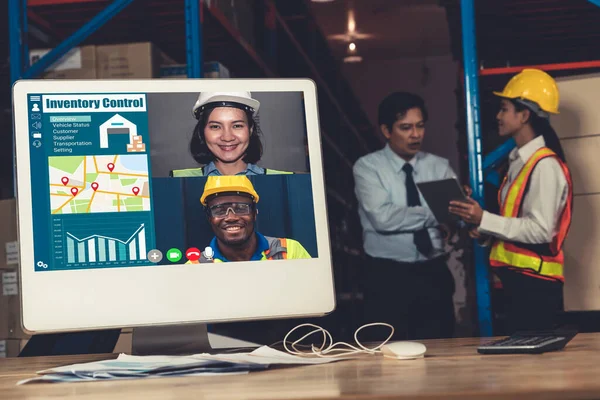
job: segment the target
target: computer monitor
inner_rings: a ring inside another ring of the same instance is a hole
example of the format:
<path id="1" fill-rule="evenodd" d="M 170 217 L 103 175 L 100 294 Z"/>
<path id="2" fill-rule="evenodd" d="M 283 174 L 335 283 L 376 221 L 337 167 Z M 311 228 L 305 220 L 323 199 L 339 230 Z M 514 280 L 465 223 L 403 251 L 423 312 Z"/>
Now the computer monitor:
<path id="1" fill-rule="evenodd" d="M 18 222 L 23 328 L 33 334 L 129 327 L 144 329 L 162 326 L 324 315 L 335 309 L 335 303 L 322 164 L 316 86 L 309 79 L 192 79 L 161 79 L 120 81 L 22 80 L 13 85 Z M 227 175 L 241 158 L 246 166 L 238 175 Z"/>

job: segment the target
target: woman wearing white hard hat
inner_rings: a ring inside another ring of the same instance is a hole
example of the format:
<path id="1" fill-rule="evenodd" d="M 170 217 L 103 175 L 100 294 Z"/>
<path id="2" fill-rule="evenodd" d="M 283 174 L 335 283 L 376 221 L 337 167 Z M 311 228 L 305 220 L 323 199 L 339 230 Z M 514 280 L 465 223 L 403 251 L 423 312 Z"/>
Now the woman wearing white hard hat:
<path id="1" fill-rule="evenodd" d="M 193 157 L 203 167 L 171 171 L 171 175 L 175 177 L 185 177 L 219 175 L 251 175 L 274 174 L 290 174 L 291 172 L 279 171 L 261 167 L 255 164 L 262 158 L 261 132 L 257 123 L 256 118 L 260 105 L 259 101 L 252 98 L 250 92 L 202 92 L 199 96 L 192 110 L 194 117 L 198 120 L 190 144 L 190 150 Z"/>

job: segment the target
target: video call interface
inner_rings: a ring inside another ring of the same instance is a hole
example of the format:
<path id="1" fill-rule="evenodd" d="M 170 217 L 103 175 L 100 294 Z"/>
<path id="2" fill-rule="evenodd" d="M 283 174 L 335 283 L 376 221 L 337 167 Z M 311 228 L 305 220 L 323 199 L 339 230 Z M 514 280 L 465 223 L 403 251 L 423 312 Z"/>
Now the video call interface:
<path id="1" fill-rule="evenodd" d="M 107 268 L 162 267 L 179 264 L 200 264 L 213 261 L 234 262 L 224 258 L 219 246 L 234 236 L 236 247 L 255 234 L 259 248 L 251 260 L 265 260 L 277 247 L 286 249 L 278 259 L 318 257 L 303 93 L 299 92 L 251 92 L 252 98 L 261 102 L 258 114 L 253 117 L 257 124 L 249 135 L 258 135 L 263 152 L 253 173 L 234 176 L 245 180 L 259 197 L 258 203 L 248 200 L 208 209 L 201 202 L 204 191 L 208 188 L 207 167 L 193 157 L 190 145 L 198 121 L 193 114 L 192 109 L 200 93 L 74 93 L 28 94 L 32 213 L 35 263 L 34 271 L 56 271 Z M 238 218 L 241 222 L 228 225 L 222 222 L 223 214 L 227 218 Z M 188 171 L 183 177 L 176 171 Z"/>

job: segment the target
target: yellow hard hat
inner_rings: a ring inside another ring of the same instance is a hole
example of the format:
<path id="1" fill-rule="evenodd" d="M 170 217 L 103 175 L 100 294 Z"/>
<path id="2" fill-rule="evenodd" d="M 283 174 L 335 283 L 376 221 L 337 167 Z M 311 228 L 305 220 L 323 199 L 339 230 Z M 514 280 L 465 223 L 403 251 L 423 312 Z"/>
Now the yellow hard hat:
<path id="1" fill-rule="evenodd" d="M 511 78 L 504 88 L 503 92 L 492 92 L 498 96 L 510 99 L 524 99 L 535 103 L 544 111 L 549 113 L 558 114 L 559 98 L 559 92 L 555 81 L 550 75 L 543 71 L 538 69 L 525 69 Z"/>
<path id="2" fill-rule="evenodd" d="M 245 193 L 250 195 L 255 203 L 258 203 L 259 199 L 259 195 L 255 190 L 250 180 L 244 175 L 237 175 L 233 176 L 208 176 L 203 193 L 200 199 L 201 204 L 206 205 L 206 198 L 212 195 L 222 193 Z"/>

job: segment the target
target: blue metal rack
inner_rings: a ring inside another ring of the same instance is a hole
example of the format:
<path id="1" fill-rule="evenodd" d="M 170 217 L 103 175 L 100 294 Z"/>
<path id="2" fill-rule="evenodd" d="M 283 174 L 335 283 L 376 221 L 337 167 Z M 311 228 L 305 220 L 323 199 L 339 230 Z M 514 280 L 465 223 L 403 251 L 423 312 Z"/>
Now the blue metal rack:
<path id="1" fill-rule="evenodd" d="M 470 184 L 473 191 L 473 197 L 484 208 L 484 180 L 482 154 L 480 117 L 479 104 L 478 73 L 478 64 L 475 35 L 475 19 L 474 0 L 461 0 L 461 7 L 464 75 L 465 82 L 467 121 L 469 165 L 470 179 Z M 492 336 L 492 325 L 488 261 L 484 249 L 474 242 L 474 251 L 478 316 L 480 336 Z"/>
<path id="2" fill-rule="evenodd" d="M 202 25 L 201 16 L 202 8 L 199 0 L 185 0 L 186 41 L 187 59 L 187 74 L 189 78 L 202 78 Z"/>
<path id="3" fill-rule="evenodd" d="M 8 8 L 9 14 L 10 68 L 10 78 L 12 83 L 19 79 L 34 78 L 38 76 L 48 67 L 86 39 L 130 4 L 135 0 L 115 0 L 88 22 L 45 55 L 34 64 L 29 67 L 29 50 L 27 42 L 28 29 L 27 10 L 27 0 L 9 0 Z M 193 78 L 202 78 L 202 47 L 201 6 L 202 0 L 185 0 L 186 42 L 188 77 Z"/>
<path id="4" fill-rule="evenodd" d="M 516 146 L 514 139 L 511 138 L 501 145 L 494 150 L 487 154 L 483 161 L 483 174 L 485 181 L 491 183 L 497 187 L 500 185 L 500 178 L 498 174 L 494 169 L 495 168 L 506 159 L 511 150 Z"/>
<path id="5" fill-rule="evenodd" d="M 27 23 L 26 0 L 9 0 L 8 5 L 9 34 L 10 74 L 11 84 L 21 77 L 22 73 L 28 66 L 28 57 L 23 56 L 29 52 L 27 43 L 28 25 Z"/>

